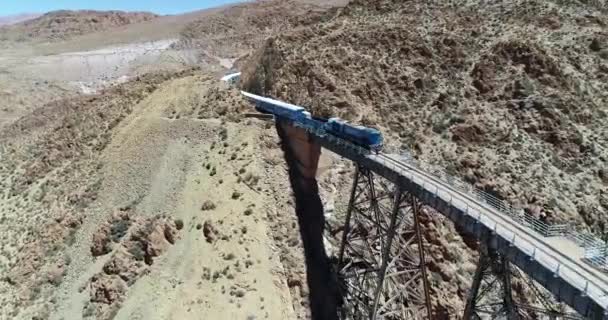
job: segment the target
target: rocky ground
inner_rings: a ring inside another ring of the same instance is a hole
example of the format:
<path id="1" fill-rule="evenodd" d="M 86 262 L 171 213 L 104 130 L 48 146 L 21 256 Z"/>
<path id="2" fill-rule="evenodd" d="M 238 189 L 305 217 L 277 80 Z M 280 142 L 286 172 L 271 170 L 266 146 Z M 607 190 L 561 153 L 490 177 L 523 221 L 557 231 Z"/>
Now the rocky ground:
<path id="1" fill-rule="evenodd" d="M 178 73 L 149 75 L 93 96 L 62 101 L 38 110 L 37 117 L 19 120 L 2 132 L 6 147 L 3 151 L 3 216 L 2 317 L 29 318 L 33 316 L 68 319 L 93 317 L 99 319 L 165 318 L 188 319 L 203 314 L 241 318 L 251 317 L 275 319 L 296 318 L 295 312 L 305 313 L 301 300 L 305 293 L 296 223 L 293 219 L 286 182 L 280 180 L 282 159 L 272 125 L 257 119 L 243 119 L 238 115 L 249 106 L 235 91 L 222 86 L 215 76 L 201 75 L 201 70 L 188 70 Z"/>
<path id="2" fill-rule="evenodd" d="M 260 47 L 268 36 L 315 22 L 323 16 L 325 16 L 328 9 L 345 4 L 349 1 L 343 0 L 320 1 L 316 0 L 275 0 L 271 1 L 261 1 L 227 7 L 206 19 L 200 19 L 191 23 L 182 30 L 179 46 L 201 48 L 204 54 L 208 54 L 230 58 L 236 60 L 251 53 L 253 49 Z"/>
<path id="3" fill-rule="evenodd" d="M 211 318 L 248 319 L 280 319 L 307 318 L 307 291 L 303 255 L 282 155 L 272 122 L 243 118 L 244 113 L 253 111 L 235 89 L 231 89 L 218 81 L 222 71 L 231 66 L 231 59 L 209 54 L 210 60 L 169 60 L 171 53 L 186 51 L 171 45 L 180 36 L 165 29 L 179 30 L 175 21 L 160 17 L 157 28 L 164 39 L 149 29 L 144 34 L 134 31 L 150 25 L 150 21 L 116 31 L 87 34 L 49 44 L 15 45 L 4 49 L 0 64 L 4 76 L 0 80 L 5 100 L 0 127 L 0 233 L 3 239 L 0 248 L 0 318 L 31 319 L 115 319 L 194 319 L 205 313 Z M 163 51 L 159 58 L 150 59 L 149 46 Z M 198 16 L 185 15 L 186 22 L 196 20 Z M 214 11 L 195 14 L 202 18 Z"/>
<path id="4" fill-rule="evenodd" d="M 121 28 L 51 39 L 40 33 L 30 45 L 7 41 L 0 58 L 0 98 L 7 102 L 0 106 L 0 318 L 101 319 L 194 319 L 203 314 L 213 319 L 309 319 L 306 273 L 294 205 L 281 149 L 272 123 L 243 115 L 253 111 L 237 92 L 216 80 L 234 64 L 244 72 L 243 88 L 309 107 L 315 114 L 334 115 L 383 129 L 389 151 L 411 150 L 420 161 L 439 166 L 534 213 L 556 221 L 569 221 L 599 233 L 604 232 L 608 207 L 607 122 L 608 16 L 590 7 L 535 1 L 482 4 L 475 1 L 452 2 L 451 7 L 438 1 L 355 1 L 341 9 L 329 9 L 326 2 L 273 0 L 227 7 L 176 17 L 159 17 Z M 452 224 L 427 209 L 423 217 L 435 311 L 442 316 L 461 314 L 476 262 L 475 243 L 459 234 Z M 353 165 L 326 151 L 321 157 L 318 179 L 326 216 L 331 225 L 339 224 L 350 186 Z M 126 53 L 168 41 L 175 52 L 195 50 L 194 59 L 125 59 Z M 335 256 L 336 242 L 328 236 L 325 247 Z M 105 76 L 106 64 L 120 66 Z M 72 81 L 82 81 L 90 91 L 85 92 Z M 87 67 L 74 62 L 84 55 Z M 525 287 L 516 283 L 517 291 L 525 295 Z M 104 61 L 98 53 L 112 51 Z"/>
<path id="5" fill-rule="evenodd" d="M 608 206 L 608 182 L 606 175 L 608 157 L 607 106 L 608 48 L 607 15 L 591 5 L 567 5 L 550 1 L 508 1 L 491 4 L 482 1 L 440 2 L 375 0 L 371 1 L 353 1 L 345 8 L 315 24 L 273 37 L 244 64 L 244 89 L 309 107 L 317 115 L 337 115 L 349 120 L 381 128 L 388 142 L 388 151 L 410 150 L 420 162 L 440 166 L 486 191 L 506 199 L 534 215 L 546 215 L 549 221 L 574 223 L 599 235 L 606 233 Z M 424 219 L 431 258 L 429 269 L 437 309 L 452 314 L 460 313 L 474 267 L 475 254 L 450 224 L 436 215 Z"/>

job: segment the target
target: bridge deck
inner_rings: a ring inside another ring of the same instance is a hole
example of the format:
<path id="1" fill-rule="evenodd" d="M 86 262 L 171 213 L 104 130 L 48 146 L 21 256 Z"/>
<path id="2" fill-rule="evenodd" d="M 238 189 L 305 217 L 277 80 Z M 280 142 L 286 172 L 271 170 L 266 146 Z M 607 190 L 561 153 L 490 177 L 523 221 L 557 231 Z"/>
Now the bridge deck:
<path id="1" fill-rule="evenodd" d="M 376 154 L 363 155 L 356 150 L 333 137 L 316 135 L 312 132 L 315 139 L 324 147 L 344 157 L 363 165 L 415 195 L 424 202 L 449 218 L 458 226 L 475 235 L 490 234 L 491 247 L 508 256 L 509 260 L 554 294 L 560 300 L 568 304 L 584 316 L 594 319 L 608 319 L 608 275 L 582 261 L 584 251 L 574 243 L 561 237 L 547 238 L 529 228 L 522 225 L 505 214 L 478 200 L 473 196 L 456 189 L 428 173 L 383 154 Z"/>
<path id="2" fill-rule="evenodd" d="M 329 134 L 322 129 L 310 127 L 300 123 L 292 124 L 306 129 L 320 145 L 371 170 L 413 194 L 419 199 L 452 220 L 461 229 L 477 236 L 488 235 L 491 247 L 504 255 L 513 263 L 555 295 L 560 300 L 571 306 L 582 315 L 592 319 L 601 319 L 608 320 L 608 275 L 582 261 L 584 254 L 583 249 L 567 239 L 556 237 L 545 237 L 531 228 L 523 225 L 507 214 L 496 209 L 485 202 L 416 167 L 385 154 L 370 154 L 350 143 Z M 283 105 L 283 102 L 244 93 L 250 99 L 263 104 Z"/>
<path id="3" fill-rule="evenodd" d="M 442 199 L 447 203 L 485 226 L 486 229 L 494 231 L 495 235 L 510 243 L 511 247 L 539 262 L 545 270 L 551 272 L 555 278 L 565 281 L 589 297 L 603 309 L 608 309 L 608 296 L 605 292 L 608 288 L 608 275 L 582 262 L 583 250 L 571 241 L 561 238 L 546 238 L 534 231 L 521 225 L 516 221 L 493 208 L 477 202 L 468 195 L 444 185 L 433 177 L 405 165 L 400 165 L 396 170 L 400 175 L 431 193 Z M 384 165 L 391 166 L 382 156 L 373 155 L 368 157 Z M 584 310 L 587 315 L 592 310 Z M 532 272 L 533 278 L 535 270 L 527 270 Z M 572 293 L 562 292 L 571 296 Z"/>

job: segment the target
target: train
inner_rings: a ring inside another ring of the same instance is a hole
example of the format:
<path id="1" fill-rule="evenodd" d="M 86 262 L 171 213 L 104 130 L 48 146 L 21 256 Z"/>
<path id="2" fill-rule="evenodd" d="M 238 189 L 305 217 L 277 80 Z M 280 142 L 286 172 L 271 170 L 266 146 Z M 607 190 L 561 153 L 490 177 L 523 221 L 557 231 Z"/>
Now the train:
<path id="1" fill-rule="evenodd" d="M 222 77 L 221 80 L 227 83 L 232 86 L 235 86 L 240 80 L 241 72 L 231 72 Z"/>
<path id="2" fill-rule="evenodd" d="M 256 110 L 265 113 L 272 114 L 278 117 L 289 120 L 305 127 L 316 129 L 323 129 L 325 132 L 352 143 L 370 151 L 377 153 L 381 151 L 383 144 L 383 135 L 379 130 L 364 126 L 351 124 L 344 120 L 337 117 L 326 119 L 312 117 L 310 113 L 305 108 L 276 100 L 241 91 L 244 96 L 255 103 Z"/>

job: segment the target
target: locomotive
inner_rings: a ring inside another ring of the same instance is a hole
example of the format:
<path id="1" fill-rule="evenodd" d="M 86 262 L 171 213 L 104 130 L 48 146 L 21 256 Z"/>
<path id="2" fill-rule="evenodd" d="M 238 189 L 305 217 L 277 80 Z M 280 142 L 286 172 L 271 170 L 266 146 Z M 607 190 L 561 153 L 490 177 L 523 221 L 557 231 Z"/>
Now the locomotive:
<path id="1" fill-rule="evenodd" d="M 380 131 L 376 129 L 363 126 L 350 124 L 340 118 L 334 117 L 328 119 L 314 118 L 302 107 L 272 99 L 241 91 L 242 94 L 254 102 L 257 110 L 264 113 L 269 113 L 281 118 L 289 120 L 297 124 L 314 129 L 322 129 L 328 133 L 357 145 L 366 149 L 377 153 L 382 149 L 383 141 L 383 137 Z"/>
<path id="2" fill-rule="evenodd" d="M 352 142 L 356 144 L 374 151 L 377 153 L 382 150 L 383 140 L 382 133 L 376 129 L 363 126 L 350 124 L 339 118 L 335 117 L 329 119 L 324 125 L 325 130 L 341 138 Z"/>

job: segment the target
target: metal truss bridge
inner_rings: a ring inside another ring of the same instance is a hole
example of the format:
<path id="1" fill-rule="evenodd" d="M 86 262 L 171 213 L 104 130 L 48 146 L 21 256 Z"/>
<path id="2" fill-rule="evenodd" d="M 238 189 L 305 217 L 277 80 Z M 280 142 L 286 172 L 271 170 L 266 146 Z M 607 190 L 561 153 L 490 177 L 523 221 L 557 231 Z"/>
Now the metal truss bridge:
<path id="1" fill-rule="evenodd" d="M 482 192 L 440 171 L 423 170 L 413 160 L 390 154 L 375 154 L 319 129 L 292 122 L 291 125 L 306 131 L 314 142 L 356 163 L 351 193 L 344 223 L 338 261 L 338 275 L 346 288 L 342 317 L 348 319 L 436 319 L 431 306 L 430 290 L 425 267 L 425 253 L 419 218 L 422 206 L 427 206 L 449 218 L 459 229 L 475 237 L 479 240 L 480 258 L 463 314 L 449 317 L 469 319 L 608 319 L 608 279 L 605 243 L 565 225 L 549 225 L 512 207 L 503 201 Z M 542 307 L 521 304 L 515 301 L 512 293 L 511 277 L 520 271 L 524 273 L 542 302 Z M 568 305 L 579 314 L 565 313 L 555 306 L 556 301 Z M 543 296 L 546 291 L 551 292 L 550 300 Z M 536 285 L 542 286 L 547 291 L 539 289 Z"/>

